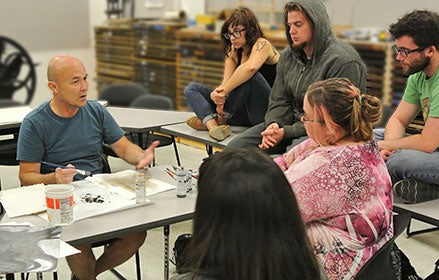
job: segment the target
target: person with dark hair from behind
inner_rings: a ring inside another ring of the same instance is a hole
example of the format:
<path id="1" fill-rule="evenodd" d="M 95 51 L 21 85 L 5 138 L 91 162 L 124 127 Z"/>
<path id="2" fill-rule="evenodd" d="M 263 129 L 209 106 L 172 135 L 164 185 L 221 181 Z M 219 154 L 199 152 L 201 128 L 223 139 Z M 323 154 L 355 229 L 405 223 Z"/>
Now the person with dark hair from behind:
<path id="1" fill-rule="evenodd" d="M 366 89 L 366 67 L 359 55 L 351 45 L 335 37 L 327 10 L 322 0 L 294 0 L 286 4 L 284 10 L 284 20 L 286 36 L 289 44 L 282 52 L 276 70 L 276 77 L 269 98 L 268 108 L 263 122 L 248 129 L 231 140 L 226 147 L 240 147 L 257 146 L 271 154 L 279 154 L 307 138 L 305 129 L 300 119 L 302 112 L 303 98 L 307 87 L 313 82 L 335 77 L 347 78 L 364 93 Z"/>
<path id="2" fill-rule="evenodd" d="M 187 120 L 187 124 L 196 130 L 209 130 L 209 136 L 218 141 L 222 140 L 230 135 L 230 125 L 252 126 L 263 122 L 268 103 L 269 94 L 276 75 L 276 65 L 280 56 L 278 52 L 265 37 L 254 13 L 246 7 L 239 7 L 233 11 L 223 24 L 221 31 L 221 37 L 226 57 L 222 84 L 214 89 L 194 82 L 189 84 L 183 91 L 189 106 L 194 110 L 196 115 Z"/>
<path id="3" fill-rule="evenodd" d="M 339 77 L 313 83 L 309 86 L 305 95 L 303 109 L 304 113 L 301 118 L 309 138 L 274 160 L 283 170 L 296 196 L 301 213 L 306 226 L 306 230 L 317 256 L 330 280 L 353 279 L 365 263 L 388 241 L 393 237 L 392 209 L 393 205 L 390 178 L 384 162 L 380 155 L 377 144 L 373 139 L 373 125 L 380 120 L 382 107 L 379 98 L 362 93 L 347 79 Z M 391 270 L 391 264 L 387 267 Z"/>
<path id="4" fill-rule="evenodd" d="M 376 138 L 383 141 L 378 141 L 378 145 L 384 158 L 392 180 L 394 194 L 410 204 L 439 198 L 439 136 L 439 15 L 435 12 L 424 10 L 416 10 L 405 15 L 396 22 L 390 25 L 389 31 L 395 41 L 393 47 L 397 60 L 401 63 L 403 74 L 408 76 L 407 84 L 402 99 L 386 125 L 385 129 L 375 130 Z M 413 119 L 421 112 L 425 124 L 420 134 L 406 134 L 406 129 Z"/>
<path id="5" fill-rule="evenodd" d="M 288 182 L 280 169 L 268 155 L 256 148 L 242 149 L 230 149 L 213 155 L 205 160 L 199 169 L 198 194 L 193 223 L 193 237 L 187 249 L 187 258 L 179 272 L 184 274 L 173 276 L 172 280 L 206 279 L 217 280 L 240 280 L 245 279 L 260 280 L 273 279 L 304 280 L 327 279 L 316 259 L 306 235 L 295 197 Z"/>

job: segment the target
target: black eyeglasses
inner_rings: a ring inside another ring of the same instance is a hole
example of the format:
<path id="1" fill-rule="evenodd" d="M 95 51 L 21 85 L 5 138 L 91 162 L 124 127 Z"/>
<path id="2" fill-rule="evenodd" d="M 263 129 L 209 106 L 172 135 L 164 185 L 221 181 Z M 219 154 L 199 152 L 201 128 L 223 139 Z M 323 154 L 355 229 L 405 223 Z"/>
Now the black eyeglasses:
<path id="1" fill-rule="evenodd" d="M 308 116 L 305 114 L 301 114 L 300 119 L 303 122 L 314 122 L 323 123 L 323 121 L 321 120 L 316 120 L 312 119 Z"/>
<path id="2" fill-rule="evenodd" d="M 240 30 L 236 30 L 232 32 L 227 32 L 222 34 L 222 35 L 226 40 L 230 40 L 231 35 L 232 36 L 236 39 L 240 38 L 241 36 L 241 32 L 245 31 L 247 29 L 242 29 Z"/>
<path id="3" fill-rule="evenodd" d="M 412 50 L 402 49 L 399 48 L 395 45 L 392 46 L 394 52 L 397 57 L 398 53 L 400 55 L 404 58 L 408 57 L 408 55 L 415 52 L 419 52 L 423 51 L 426 47 L 420 47 Z"/>

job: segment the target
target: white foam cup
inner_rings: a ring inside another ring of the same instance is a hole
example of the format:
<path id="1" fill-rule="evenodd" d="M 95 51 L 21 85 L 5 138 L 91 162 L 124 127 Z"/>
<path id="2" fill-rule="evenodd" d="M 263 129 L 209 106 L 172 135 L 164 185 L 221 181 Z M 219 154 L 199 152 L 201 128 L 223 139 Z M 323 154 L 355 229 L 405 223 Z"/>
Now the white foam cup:
<path id="1" fill-rule="evenodd" d="M 51 225 L 61 225 L 70 224 L 73 220 L 74 187 L 72 185 L 64 184 L 55 184 L 51 185 L 47 185 L 45 189 L 46 202 L 48 219 Z"/>

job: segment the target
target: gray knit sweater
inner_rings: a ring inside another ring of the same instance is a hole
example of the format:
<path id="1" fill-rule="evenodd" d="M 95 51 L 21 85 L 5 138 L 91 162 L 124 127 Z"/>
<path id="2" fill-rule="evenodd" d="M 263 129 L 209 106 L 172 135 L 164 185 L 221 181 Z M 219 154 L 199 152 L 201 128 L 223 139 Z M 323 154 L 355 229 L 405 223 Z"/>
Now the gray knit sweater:
<path id="1" fill-rule="evenodd" d="M 324 5 L 321 1 L 297 0 L 293 2 L 297 2 L 306 12 L 313 23 L 314 31 L 313 37 L 314 43 L 314 51 L 310 60 L 304 59 L 303 51 L 295 51 L 290 47 L 285 48 L 277 65 L 277 75 L 270 96 L 268 108 L 265 117 L 265 121 L 266 125 L 275 122 L 284 127 L 285 135 L 285 139 L 292 139 L 307 135 L 300 119 L 300 116 L 303 111 L 303 100 L 307 87 L 313 82 L 335 77 L 344 77 L 349 79 L 364 93 L 366 89 L 366 67 L 359 55 L 354 48 L 347 43 L 335 37 L 331 29 L 331 25 L 328 14 Z M 291 44 L 291 39 L 287 29 L 287 38 Z"/>

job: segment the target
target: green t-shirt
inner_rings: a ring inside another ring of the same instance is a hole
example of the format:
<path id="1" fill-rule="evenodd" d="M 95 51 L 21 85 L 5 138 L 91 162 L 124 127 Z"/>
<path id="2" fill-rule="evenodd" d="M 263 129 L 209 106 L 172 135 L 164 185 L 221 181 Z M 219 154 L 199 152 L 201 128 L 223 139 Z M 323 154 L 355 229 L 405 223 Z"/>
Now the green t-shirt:
<path id="1" fill-rule="evenodd" d="M 422 109 L 424 121 L 426 121 L 428 117 L 439 117 L 439 67 L 431 78 L 427 79 L 424 72 L 420 72 L 410 75 L 408 79 L 406 88 L 402 99 L 412 104 L 418 105 Z"/>

